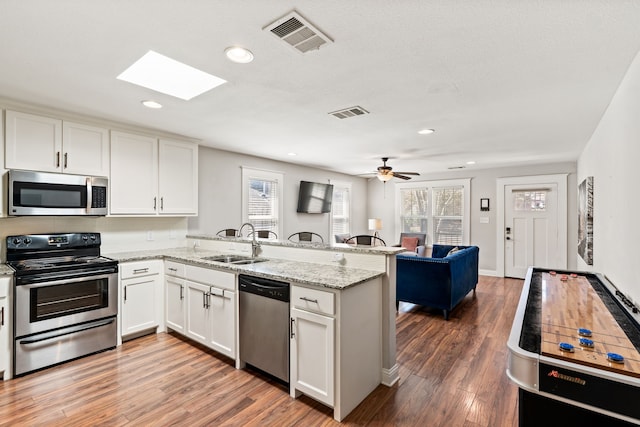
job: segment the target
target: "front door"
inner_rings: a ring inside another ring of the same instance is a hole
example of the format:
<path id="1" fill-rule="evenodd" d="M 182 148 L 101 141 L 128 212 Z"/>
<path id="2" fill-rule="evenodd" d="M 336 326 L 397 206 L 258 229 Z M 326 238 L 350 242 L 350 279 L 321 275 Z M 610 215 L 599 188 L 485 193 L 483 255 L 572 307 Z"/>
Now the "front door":
<path id="1" fill-rule="evenodd" d="M 566 233 L 566 209 L 561 208 L 567 201 L 561 199 L 562 195 L 566 198 L 566 193 L 559 190 L 557 182 L 506 183 L 503 187 L 504 195 L 504 228 L 503 232 L 504 246 L 504 273 L 505 277 L 525 278 L 528 267 L 532 266 L 544 268 L 566 269 L 567 238 Z"/>

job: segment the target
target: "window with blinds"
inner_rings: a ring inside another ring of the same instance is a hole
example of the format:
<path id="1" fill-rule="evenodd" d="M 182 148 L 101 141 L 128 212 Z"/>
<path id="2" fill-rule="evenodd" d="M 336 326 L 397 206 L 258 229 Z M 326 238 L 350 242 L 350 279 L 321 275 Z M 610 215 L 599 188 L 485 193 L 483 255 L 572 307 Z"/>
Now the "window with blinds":
<path id="1" fill-rule="evenodd" d="M 351 207 L 350 195 L 351 189 L 350 184 L 346 184 L 333 182 L 333 186 L 332 209 L 331 213 L 332 217 L 332 234 L 350 234 L 350 205 Z"/>
<path id="2" fill-rule="evenodd" d="M 280 236 L 281 232 L 280 214 L 282 209 L 282 186 L 283 178 L 282 174 L 245 168 L 243 168 L 243 222 L 249 222 L 255 227 L 256 231 L 261 230 L 266 230 L 271 231 Z"/>
<path id="3" fill-rule="evenodd" d="M 427 233 L 428 244 L 462 245 L 468 244 L 469 237 L 470 219 L 469 195 L 470 179 L 461 180 L 403 183 L 396 184 L 397 216 L 397 229 L 402 232 Z"/>

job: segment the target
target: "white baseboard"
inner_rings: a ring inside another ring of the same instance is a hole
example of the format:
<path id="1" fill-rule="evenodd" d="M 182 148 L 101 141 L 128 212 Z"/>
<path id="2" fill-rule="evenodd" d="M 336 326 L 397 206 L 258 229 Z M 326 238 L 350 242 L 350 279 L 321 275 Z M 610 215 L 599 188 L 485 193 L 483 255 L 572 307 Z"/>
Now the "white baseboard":
<path id="1" fill-rule="evenodd" d="M 497 272 L 496 270 L 486 270 L 480 269 L 479 271 L 479 275 L 497 277 L 501 277 Z"/>
<path id="2" fill-rule="evenodd" d="M 383 368 L 382 371 L 382 384 L 389 387 L 393 386 L 399 379 L 399 365 L 396 363 L 393 367 L 389 369 Z"/>

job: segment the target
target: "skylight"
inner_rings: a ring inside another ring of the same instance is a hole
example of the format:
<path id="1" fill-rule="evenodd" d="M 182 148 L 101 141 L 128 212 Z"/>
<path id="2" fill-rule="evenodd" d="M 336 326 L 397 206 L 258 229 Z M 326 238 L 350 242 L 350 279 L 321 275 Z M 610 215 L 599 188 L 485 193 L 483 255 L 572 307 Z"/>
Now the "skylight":
<path id="1" fill-rule="evenodd" d="M 150 50 L 143 56 L 118 76 L 118 79 L 185 100 L 189 100 L 226 82 L 227 81 Z"/>

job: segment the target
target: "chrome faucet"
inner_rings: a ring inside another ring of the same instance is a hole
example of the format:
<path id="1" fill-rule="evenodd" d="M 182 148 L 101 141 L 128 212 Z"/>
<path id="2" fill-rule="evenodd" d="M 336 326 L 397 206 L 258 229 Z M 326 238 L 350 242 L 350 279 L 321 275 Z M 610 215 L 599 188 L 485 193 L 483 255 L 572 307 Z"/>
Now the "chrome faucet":
<path id="1" fill-rule="evenodd" d="M 242 237 L 242 230 L 244 226 L 248 226 L 251 228 L 252 232 L 252 249 L 251 253 L 252 253 L 251 257 L 256 257 L 261 246 L 257 241 L 256 236 L 255 228 L 253 224 L 247 222 L 242 224 L 238 231 L 239 237 Z"/>

